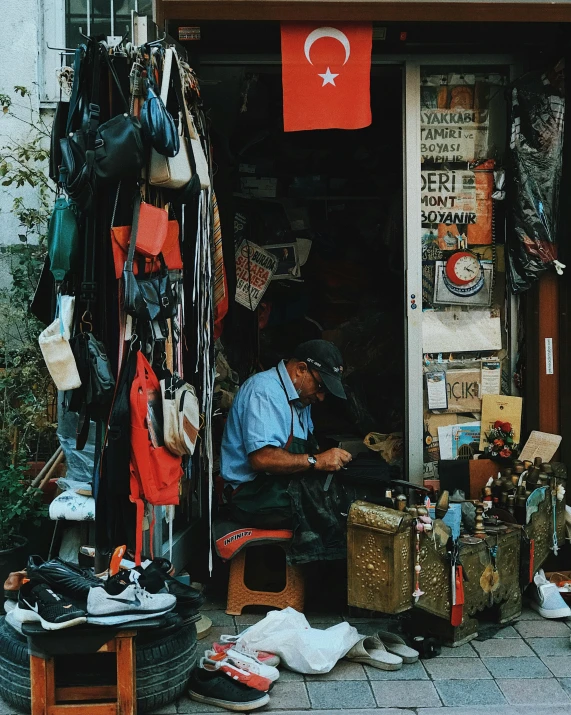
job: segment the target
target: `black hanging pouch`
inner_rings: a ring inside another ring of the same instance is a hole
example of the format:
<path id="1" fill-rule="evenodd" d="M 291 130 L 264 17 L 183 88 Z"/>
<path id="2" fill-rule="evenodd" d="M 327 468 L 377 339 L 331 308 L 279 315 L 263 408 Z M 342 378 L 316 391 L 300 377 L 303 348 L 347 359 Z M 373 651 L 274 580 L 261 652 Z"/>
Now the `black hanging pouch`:
<path id="1" fill-rule="evenodd" d="M 69 341 L 76 363 L 81 381 L 81 387 L 73 391 L 69 403 L 69 410 L 80 413 L 77 430 L 76 449 L 81 450 L 85 445 L 89 431 L 90 419 L 106 420 L 112 403 L 115 387 L 115 379 L 103 343 L 95 338 L 91 332 L 79 332 Z"/>
<path id="2" fill-rule="evenodd" d="M 84 210 L 90 207 L 93 196 L 93 168 L 96 131 L 99 123 L 100 109 L 98 104 L 99 88 L 99 46 L 91 41 L 89 46 L 80 45 L 75 52 L 74 67 L 74 78 L 67 120 L 65 137 L 60 139 L 61 162 L 60 169 L 60 182 L 65 188 L 68 195 Z M 88 100 L 89 86 L 87 79 L 89 69 L 92 70 L 91 87 L 91 96 Z"/>
<path id="3" fill-rule="evenodd" d="M 106 181 L 117 181 L 127 178 L 137 178 L 140 171 L 144 164 L 145 156 L 140 121 L 135 117 L 131 116 L 130 109 L 124 94 L 117 74 L 107 52 L 101 49 L 101 55 L 108 67 L 110 80 L 115 84 L 123 106 L 123 112 L 105 122 L 98 127 L 95 142 L 95 160 L 94 169 L 99 178 Z"/>
<path id="4" fill-rule="evenodd" d="M 144 137 L 158 153 L 168 157 L 174 157 L 180 149 L 180 140 L 176 125 L 172 117 L 161 98 L 155 90 L 152 81 L 146 80 L 146 99 L 141 109 L 140 118 Z"/>

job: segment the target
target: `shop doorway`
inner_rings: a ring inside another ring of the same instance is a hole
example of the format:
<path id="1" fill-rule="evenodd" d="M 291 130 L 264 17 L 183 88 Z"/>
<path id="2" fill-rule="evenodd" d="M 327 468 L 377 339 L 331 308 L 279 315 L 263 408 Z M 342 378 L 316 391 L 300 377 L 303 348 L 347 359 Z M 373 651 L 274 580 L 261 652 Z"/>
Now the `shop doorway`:
<path id="1" fill-rule="evenodd" d="M 255 371 L 271 368 L 304 340 L 323 337 L 336 343 L 342 350 L 346 368 L 347 403 L 332 398 L 313 408 L 314 425 L 322 447 L 338 442 L 359 444 L 369 431 L 402 434 L 405 430 L 405 369 L 403 169 L 403 79 L 401 65 L 373 65 L 371 76 L 372 125 L 362 130 L 347 131 L 335 130 L 284 133 L 280 58 L 261 60 L 236 55 L 231 58 L 209 55 L 200 58 L 199 74 L 204 102 L 211 124 L 218 205 L 220 210 L 226 260 L 245 241 L 275 253 L 280 259 L 279 269 L 256 310 L 233 303 L 224 324 L 221 345 L 230 367 L 238 373 L 240 383 Z M 234 271 L 230 264 L 228 272 L 230 282 Z M 393 456 L 401 469 L 403 460 Z"/>

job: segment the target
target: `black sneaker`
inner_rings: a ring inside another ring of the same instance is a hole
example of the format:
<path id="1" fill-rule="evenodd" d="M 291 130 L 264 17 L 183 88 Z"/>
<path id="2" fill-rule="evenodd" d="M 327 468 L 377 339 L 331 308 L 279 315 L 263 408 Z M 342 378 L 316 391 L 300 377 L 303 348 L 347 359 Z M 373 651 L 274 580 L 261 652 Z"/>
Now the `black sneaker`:
<path id="1" fill-rule="evenodd" d="M 234 711 L 240 712 L 253 710 L 263 706 L 269 702 L 269 694 L 261 692 L 233 679 L 221 671 L 208 671 L 196 667 L 191 674 L 189 682 L 189 695 L 191 699 L 197 702 L 208 704 Z"/>
<path id="2" fill-rule="evenodd" d="M 196 612 L 204 602 L 204 596 L 197 590 L 190 586 L 183 584 L 167 574 L 160 563 L 153 561 L 145 567 L 138 567 L 132 570 L 138 574 L 137 581 L 140 586 L 150 593 L 169 593 L 175 596 L 177 600 L 176 610 L 191 611 Z M 132 582 L 131 570 L 125 569 L 107 580 L 106 591 L 114 595 L 118 593 Z"/>
<path id="3" fill-rule="evenodd" d="M 87 622 L 86 613 L 77 607 L 67 599 L 53 591 L 44 584 L 31 581 L 20 587 L 17 607 L 13 611 L 13 616 L 19 623 L 40 622 L 43 628 L 50 631 L 68 628 Z"/>
<path id="4" fill-rule="evenodd" d="M 104 582 L 87 569 L 83 569 L 75 565 L 56 558 L 46 562 L 39 556 L 33 555 L 28 558 L 27 571 L 28 577 L 36 583 L 43 583 L 51 588 L 57 593 L 72 599 L 85 602 L 91 587 L 103 586 Z"/>

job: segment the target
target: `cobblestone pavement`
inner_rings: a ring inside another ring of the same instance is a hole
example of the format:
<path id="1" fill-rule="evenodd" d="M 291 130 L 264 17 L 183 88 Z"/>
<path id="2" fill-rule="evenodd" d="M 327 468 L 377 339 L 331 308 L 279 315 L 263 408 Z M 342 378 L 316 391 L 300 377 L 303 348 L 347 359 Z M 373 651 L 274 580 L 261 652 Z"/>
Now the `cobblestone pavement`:
<path id="1" fill-rule="evenodd" d="M 270 694 L 270 704 L 256 712 L 279 711 L 289 715 L 299 715 L 312 709 L 324 715 L 342 710 L 349 715 L 474 715 L 481 712 L 490 715 L 571 715 L 571 621 L 547 621 L 534 611 L 526 609 L 516 623 L 499 631 L 489 640 L 472 642 L 456 648 L 443 648 L 440 657 L 403 666 L 399 671 L 383 671 L 342 660 L 329 674 L 318 676 L 304 676 L 284 669 Z M 236 633 L 263 618 L 263 614 L 249 614 L 233 617 L 225 614 L 223 604 L 207 603 L 203 612 L 213 620 L 212 632 L 199 643 L 199 654 L 223 633 Z M 363 634 L 373 633 L 384 624 L 378 621 L 332 614 L 306 614 L 312 626 L 324 628 L 347 619 Z M 173 714 L 213 713 L 214 709 L 183 698 L 177 704 L 158 712 Z"/>
<path id="2" fill-rule="evenodd" d="M 476 715 L 571 715 L 571 621 L 547 621 L 527 608 L 515 624 L 504 628 L 489 640 L 472 642 L 457 648 L 443 648 L 440 657 L 404 666 L 398 671 L 388 672 L 341 660 L 330 673 L 320 676 L 305 676 L 285 670 L 271 692 L 270 704 L 255 712 L 280 711 L 286 715 L 300 715 L 312 710 L 328 715 L 342 710 L 348 715 Z M 222 603 L 208 602 L 202 611 L 212 619 L 213 627 L 209 635 L 199 642 L 199 655 L 223 634 L 235 634 L 263 618 L 263 614 L 246 614 L 235 617 L 227 615 Z M 155 715 L 221 714 L 222 710 L 193 702 L 186 696 L 176 703 L 156 711 Z M 344 620 L 342 614 L 306 614 L 312 626 L 324 628 Z M 384 622 L 345 616 L 363 634 L 374 633 Z M 15 715 L 10 707 L 0 701 L 0 715 Z"/>

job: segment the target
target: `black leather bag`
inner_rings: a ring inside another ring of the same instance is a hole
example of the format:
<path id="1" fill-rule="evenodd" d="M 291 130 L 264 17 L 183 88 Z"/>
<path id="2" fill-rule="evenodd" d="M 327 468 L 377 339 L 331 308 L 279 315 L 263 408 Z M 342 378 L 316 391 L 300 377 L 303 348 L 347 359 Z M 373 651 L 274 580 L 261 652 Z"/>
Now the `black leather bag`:
<path id="1" fill-rule="evenodd" d="M 150 82 L 146 83 L 146 99 L 141 109 L 140 117 L 141 125 L 144 137 L 158 153 L 168 157 L 174 157 L 180 149 L 180 140 L 176 125 L 172 116 Z"/>
<path id="2" fill-rule="evenodd" d="M 94 86 L 99 84 L 99 62 L 98 47 L 81 45 L 75 51 L 74 66 L 74 77 L 65 130 L 65 136 L 59 138 L 59 149 L 60 156 L 59 177 L 69 196 L 84 210 L 89 208 L 93 194 L 92 182 L 93 174 L 95 134 L 99 121 L 99 106 L 93 101 L 89 101 L 86 95 L 87 77 L 88 70 L 92 70 Z"/>
<path id="3" fill-rule="evenodd" d="M 176 302 L 168 274 L 168 270 L 161 253 L 157 256 L 160 266 L 159 271 L 151 274 L 145 274 L 144 263 L 139 272 L 140 279 L 134 276 L 133 267 L 139 219 L 140 198 L 135 205 L 129 250 L 123 271 L 124 295 L 124 308 L 126 313 L 139 320 L 150 322 L 157 320 L 162 324 L 163 332 L 166 319 L 173 317 L 176 311 Z"/>
<path id="4" fill-rule="evenodd" d="M 95 161 L 94 166 L 95 172 L 99 178 L 108 181 L 115 181 L 130 177 L 135 179 L 144 163 L 144 148 L 141 133 L 141 126 L 138 119 L 125 113 L 116 116 L 101 125 L 98 129 L 95 144 Z"/>
<path id="5" fill-rule="evenodd" d="M 108 181 L 116 181 L 126 178 L 136 178 L 145 161 L 145 154 L 140 121 L 135 117 L 131 116 L 129 107 L 116 72 L 107 52 L 103 50 L 100 55 L 108 67 L 110 80 L 114 83 L 119 97 L 123 106 L 123 112 L 100 125 L 97 130 L 95 142 L 95 161 L 94 166 L 95 172 L 99 178 Z"/>

